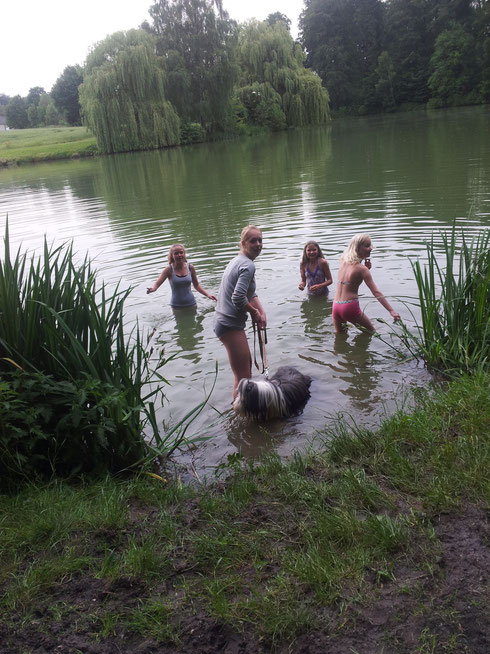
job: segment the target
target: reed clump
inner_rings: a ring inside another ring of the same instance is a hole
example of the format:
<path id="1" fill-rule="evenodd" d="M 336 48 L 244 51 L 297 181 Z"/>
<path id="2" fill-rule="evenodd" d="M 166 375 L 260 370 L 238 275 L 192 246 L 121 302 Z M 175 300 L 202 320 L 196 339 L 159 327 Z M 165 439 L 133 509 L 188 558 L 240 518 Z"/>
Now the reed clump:
<path id="1" fill-rule="evenodd" d="M 427 245 L 428 263 L 423 269 L 418 260 L 412 263 L 418 289 L 421 313 L 421 325 L 417 325 L 414 333 L 404 326 L 403 335 L 404 342 L 415 356 L 423 359 L 430 367 L 447 372 L 472 372 L 479 368 L 488 367 L 490 336 L 490 231 L 483 231 L 469 242 L 462 232 L 459 244 L 455 228 L 448 234 L 442 233 L 444 265 L 440 265 L 433 238 Z"/>
<path id="2" fill-rule="evenodd" d="M 150 424 L 156 444 L 163 444 L 157 428 L 152 400 L 161 392 L 158 385 L 148 392 L 150 382 L 165 362 L 162 357 L 150 371 L 150 352 L 138 327 L 127 334 L 124 325 L 124 303 L 130 291 L 117 287 L 108 292 L 106 285 L 97 286 L 95 274 L 87 257 L 79 266 L 75 264 L 72 246 L 49 247 L 45 240 L 42 256 L 29 259 L 19 249 L 15 255 L 11 255 L 7 223 L 5 238 L 5 254 L 0 264 L 0 474 L 2 486 L 8 486 L 26 478 L 46 477 L 53 474 L 64 476 L 101 470 L 115 472 L 132 466 L 155 453 L 141 436 L 145 425 Z"/>

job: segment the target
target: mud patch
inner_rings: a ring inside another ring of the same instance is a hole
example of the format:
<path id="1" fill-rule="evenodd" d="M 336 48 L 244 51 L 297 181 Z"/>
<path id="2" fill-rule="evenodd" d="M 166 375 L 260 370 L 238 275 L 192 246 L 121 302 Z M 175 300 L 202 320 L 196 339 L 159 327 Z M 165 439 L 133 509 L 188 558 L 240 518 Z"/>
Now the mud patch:
<path id="1" fill-rule="evenodd" d="M 0 654 L 215 654 L 253 654 L 271 652 L 282 654 L 369 654 L 392 653 L 401 654 L 426 653 L 487 654 L 490 650 L 488 611 L 490 599 L 487 575 L 490 565 L 490 534 L 487 511 L 469 504 L 454 514 L 444 514 L 432 519 L 433 535 L 430 554 L 421 546 L 405 564 L 401 559 L 386 578 L 374 571 L 368 573 L 360 596 L 349 597 L 331 606 L 315 605 L 313 595 L 305 593 L 305 601 L 313 609 L 316 627 L 286 642 L 277 642 L 270 635 L 266 636 L 252 623 L 239 620 L 232 624 L 221 622 L 199 608 L 199 598 L 192 604 L 186 604 L 185 592 L 178 582 L 196 575 L 187 565 L 193 554 L 181 548 L 172 561 L 173 573 L 153 587 L 141 579 L 119 577 L 114 582 L 87 574 L 64 580 L 37 599 L 35 607 L 22 607 L 0 625 Z M 177 609 L 171 613 L 169 627 L 173 637 L 156 638 L 134 629 L 129 616 L 156 598 Z M 255 503 L 240 516 L 241 520 L 257 526 L 271 519 L 270 509 Z M 151 515 L 155 507 L 134 506 L 132 515 L 136 522 Z M 193 503 L 187 522 L 194 527 L 198 519 L 198 506 Z M 264 580 L 277 569 L 273 561 L 263 569 Z M 94 536 L 91 552 L 100 551 L 100 540 Z"/>

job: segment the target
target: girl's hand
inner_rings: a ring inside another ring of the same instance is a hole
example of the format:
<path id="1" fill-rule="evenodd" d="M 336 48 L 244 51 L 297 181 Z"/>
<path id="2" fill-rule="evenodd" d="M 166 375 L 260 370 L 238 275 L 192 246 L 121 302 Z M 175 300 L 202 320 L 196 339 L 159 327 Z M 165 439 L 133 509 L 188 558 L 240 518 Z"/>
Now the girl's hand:
<path id="1" fill-rule="evenodd" d="M 314 293 L 314 292 L 322 290 L 325 287 L 324 283 L 320 283 L 322 284 L 317 284 L 310 286 L 310 291 Z"/>
<path id="2" fill-rule="evenodd" d="M 372 265 L 370 258 L 366 258 L 364 263 L 365 267 L 369 270 L 371 269 Z"/>
<path id="3" fill-rule="evenodd" d="M 301 282 L 298 286 L 299 290 L 304 290 L 305 286 L 305 282 Z"/>
<path id="4" fill-rule="evenodd" d="M 259 313 L 259 318 L 257 321 L 257 326 L 261 329 L 265 329 L 267 325 L 266 317 L 265 313 Z"/>
<path id="5" fill-rule="evenodd" d="M 393 310 L 391 310 L 390 313 L 394 320 L 394 322 L 400 321 L 401 319 L 400 315 L 395 311 Z"/>
<path id="6" fill-rule="evenodd" d="M 147 294 L 153 293 L 155 289 L 152 287 L 148 287 L 146 293 L 147 291 Z"/>
<path id="7" fill-rule="evenodd" d="M 254 323 L 256 323 L 259 328 L 264 329 L 266 326 L 266 316 L 257 309 L 255 309 L 251 314 L 252 319 Z"/>
<path id="8" fill-rule="evenodd" d="M 212 300 L 215 301 L 217 301 L 217 297 L 213 295 L 209 294 L 208 295 L 207 297 Z"/>

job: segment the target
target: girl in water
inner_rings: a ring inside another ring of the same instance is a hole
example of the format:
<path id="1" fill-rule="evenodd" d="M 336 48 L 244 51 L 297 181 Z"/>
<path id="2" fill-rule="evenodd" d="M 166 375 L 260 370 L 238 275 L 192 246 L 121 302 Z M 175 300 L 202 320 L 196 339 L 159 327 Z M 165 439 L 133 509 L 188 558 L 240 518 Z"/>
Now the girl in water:
<path id="1" fill-rule="evenodd" d="M 242 230 L 240 242 L 240 253 L 233 259 L 229 263 L 224 271 L 218 295 L 214 324 L 214 331 L 227 350 L 229 360 L 234 376 L 233 398 L 235 398 L 238 384 L 241 379 L 252 377 L 251 355 L 244 328 L 247 320 L 247 314 L 250 314 L 253 321 L 261 329 L 266 328 L 266 314 L 255 292 L 255 266 L 253 262 L 262 250 L 262 232 L 254 226 L 249 225 Z"/>
<path id="2" fill-rule="evenodd" d="M 323 256 L 320 246 L 314 241 L 308 241 L 304 248 L 300 268 L 301 282 L 298 287 L 302 291 L 307 286 L 309 295 L 321 296 L 322 295 L 327 296 L 329 291 L 328 287 L 332 282 L 332 278 L 328 263 Z"/>
<path id="3" fill-rule="evenodd" d="M 191 283 L 198 292 L 210 299 L 215 301 L 218 299 L 203 289 L 198 280 L 194 266 L 187 261 L 185 248 L 180 244 L 175 244 L 171 246 L 168 257 L 168 261 L 169 265 L 164 269 L 152 287 L 147 288 L 147 293 L 153 293 L 161 286 L 166 279 L 169 279 L 172 293 L 170 303 L 173 308 L 178 308 L 196 306 L 196 300 L 191 290 Z"/>
<path id="4" fill-rule="evenodd" d="M 400 320 L 400 316 L 392 307 L 375 284 L 370 272 L 371 266 L 370 254 L 372 250 L 371 237 L 366 234 L 357 234 L 351 240 L 350 244 L 341 256 L 341 265 L 338 272 L 338 283 L 334 301 L 332 314 L 336 333 L 347 332 L 347 322 L 360 326 L 374 333 L 375 329 L 371 322 L 359 307 L 358 293 L 359 286 L 364 282 L 382 305 L 391 315 L 395 321 Z"/>

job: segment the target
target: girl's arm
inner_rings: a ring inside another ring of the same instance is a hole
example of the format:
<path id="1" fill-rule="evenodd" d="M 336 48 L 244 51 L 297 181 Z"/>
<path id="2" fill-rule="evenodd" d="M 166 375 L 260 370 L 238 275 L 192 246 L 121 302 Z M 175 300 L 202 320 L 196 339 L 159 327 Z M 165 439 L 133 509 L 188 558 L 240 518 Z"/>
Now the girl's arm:
<path id="1" fill-rule="evenodd" d="M 190 269 L 191 273 L 192 282 L 195 289 L 206 297 L 215 301 L 217 301 L 217 298 L 213 295 L 210 294 L 206 291 L 203 288 L 200 284 L 198 280 L 196 272 L 194 266 L 191 264 L 189 264 Z"/>
<path id="2" fill-rule="evenodd" d="M 388 311 L 395 321 L 400 320 L 400 316 L 392 307 L 382 293 L 377 287 L 368 268 L 364 266 L 363 271 L 363 277 L 366 284 L 373 294 L 387 311 Z"/>
<path id="3" fill-rule="evenodd" d="M 319 259 L 319 266 L 325 276 L 325 282 L 313 285 L 310 287 L 310 291 L 314 292 L 327 287 L 332 284 L 333 280 L 327 261 L 324 259 Z"/>
<path id="4" fill-rule="evenodd" d="M 306 268 L 304 263 L 300 263 L 300 272 L 301 280 L 302 280 L 298 287 L 300 291 L 301 290 L 305 290 L 304 289 L 306 285 L 306 276 L 305 272 Z"/>
<path id="5" fill-rule="evenodd" d="M 169 264 L 162 272 L 156 281 L 151 287 L 147 288 L 147 294 L 153 293 L 154 292 L 162 285 L 164 281 L 170 277 L 171 273 L 171 267 Z"/>
<path id="6" fill-rule="evenodd" d="M 254 296 L 248 303 L 245 308 L 250 314 L 253 320 L 259 328 L 264 329 L 267 324 L 266 315 L 258 297 L 259 296 Z"/>

